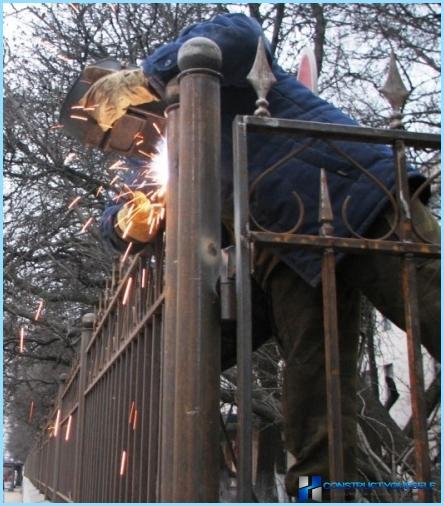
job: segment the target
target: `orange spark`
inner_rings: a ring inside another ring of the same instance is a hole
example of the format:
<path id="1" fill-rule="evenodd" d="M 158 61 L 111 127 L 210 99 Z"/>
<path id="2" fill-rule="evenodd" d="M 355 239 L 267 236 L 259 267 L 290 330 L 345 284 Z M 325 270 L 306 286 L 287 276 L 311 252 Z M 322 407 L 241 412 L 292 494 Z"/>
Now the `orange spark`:
<path id="1" fill-rule="evenodd" d="M 90 217 L 87 221 L 83 226 L 80 232 L 80 233 L 84 233 L 92 222 L 93 221 L 93 217 Z"/>
<path id="2" fill-rule="evenodd" d="M 129 424 L 133 423 L 132 422 L 132 419 L 134 415 L 135 409 L 135 401 L 132 401 L 130 409 L 129 420 Z"/>
<path id="3" fill-rule="evenodd" d="M 116 175 L 112 180 L 110 183 L 110 186 L 114 184 L 119 178 L 120 180 L 120 176 L 118 175 Z"/>
<path id="4" fill-rule="evenodd" d="M 166 186 L 164 186 L 160 188 L 157 193 L 158 193 L 158 198 L 160 198 L 164 196 L 166 192 Z"/>
<path id="5" fill-rule="evenodd" d="M 162 135 L 160 130 L 156 123 L 153 122 L 153 126 L 160 136 L 161 135 Z"/>
<path id="6" fill-rule="evenodd" d="M 34 318 L 36 322 L 38 320 L 41 314 L 42 308 L 43 308 L 43 304 L 44 302 L 42 298 L 39 303 L 39 305 L 36 312 L 35 318 Z"/>
<path id="7" fill-rule="evenodd" d="M 132 277 L 130 277 L 127 282 L 127 284 L 122 302 L 122 305 L 125 305 L 129 297 L 130 290 L 132 283 Z"/>
<path id="8" fill-rule="evenodd" d="M 103 186 L 99 186 L 99 188 L 98 188 L 95 196 L 98 197 L 102 192 L 103 194 L 104 189 Z"/>
<path id="9" fill-rule="evenodd" d="M 162 207 L 160 213 L 160 219 L 163 220 L 165 216 L 165 207 Z"/>
<path id="10" fill-rule="evenodd" d="M 55 124 L 53 125 L 49 128 L 50 130 L 55 129 L 63 128 L 65 126 L 61 124 Z"/>
<path id="11" fill-rule="evenodd" d="M 155 221 L 156 220 L 152 220 L 151 225 L 149 229 L 149 235 L 151 235 L 154 229 Z"/>
<path id="12" fill-rule="evenodd" d="M 122 160 L 118 160 L 109 167 L 108 170 L 112 171 L 115 170 L 126 170 L 129 168 L 125 167 L 124 168 L 124 163 Z"/>
<path id="13" fill-rule="evenodd" d="M 147 157 L 152 159 L 153 158 L 153 154 L 151 154 L 139 149 L 138 152 L 142 154 Z"/>
<path id="14" fill-rule="evenodd" d="M 126 184 L 123 185 L 125 189 L 126 189 L 128 193 L 134 194 L 134 191 Z"/>
<path id="15" fill-rule="evenodd" d="M 133 421 L 133 425 L 132 427 L 134 432 L 136 430 L 137 422 L 138 411 L 136 410 L 135 409 Z"/>
<path id="16" fill-rule="evenodd" d="M 124 450 L 122 453 L 121 459 L 120 470 L 120 476 L 123 476 L 125 472 L 126 463 L 127 457 L 127 452 Z"/>
<path id="17" fill-rule="evenodd" d="M 132 247 L 133 243 L 131 242 L 130 242 L 121 260 L 122 265 L 123 264 L 127 258 Z"/>
<path id="18" fill-rule="evenodd" d="M 68 421 L 65 436 L 65 441 L 68 441 L 69 439 L 71 429 L 72 419 L 72 415 L 70 415 L 68 419 Z"/>
<path id="19" fill-rule="evenodd" d="M 73 12 L 79 13 L 79 9 L 76 4 L 72 3 L 67 4 L 75 11 Z"/>
<path id="20" fill-rule="evenodd" d="M 70 115 L 70 118 L 75 119 L 81 120 L 84 121 L 88 121 L 88 118 L 86 117 L 75 115 Z"/>
<path id="21" fill-rule="evenodd" d="M 145 288 L 146 278 L 147 271 L 146 268 L 143 268 L 142 273 L 142 278 L 141 287 L 144 288 Z"/>
<path id="22" fill-rule="evenodd" d="M 32 423 L 31 422 L 33 416 L 34 410 L 34 401 L 31 401 L 30 406 L 29 412 L 28 423 Z"/>
<path id="23" fill-rule="evenodd" d="M 68 209 L 69 209 L 73 208 L 77 202 L 81 199 L 81 196 L 78 196 L 69 204 Z"/>
<path id="24" fill-rule="evenodd" d="M 60 421 L 61 411 L 62 410 L 58 409 L 57 412 L 56 418 L 54 426 L 54 432 L 53 436 L 56 437 L 57 437 L 59 430 Z"/>
<path id="25" fill-rule="evenodd" d="M 24 351 L 24 347 L 25 331 L 24 327 L 21 327 L 20 334 L 20 340 L 19 349 L 20 353 L 23 353 Z"/>
<path id="26" fill-rule="evenodd" d="M 131 222 L 133 221 L 130 221 L 125 229 L 123 235 L 122 233 L 122 238 L 124 239 L 126 238 L 133 223 Z"/>

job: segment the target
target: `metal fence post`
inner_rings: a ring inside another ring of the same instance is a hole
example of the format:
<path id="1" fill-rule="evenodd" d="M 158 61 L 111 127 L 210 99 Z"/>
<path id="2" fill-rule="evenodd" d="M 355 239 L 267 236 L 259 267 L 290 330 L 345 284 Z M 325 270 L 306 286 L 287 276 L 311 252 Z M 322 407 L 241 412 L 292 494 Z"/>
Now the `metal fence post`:
<path id="1" fill-rule="evenodd" d="M 220 306 L 216 290 L 220 263 L 220 231 L 221 227 L 220 204 L 220 81 L 221 53 L 219 47 L 210 40 L 201 37 L 188 40 L 179 51 L 178 62 L 181 73 L 179 77 L 180 95 L 179 126 L 180 130 L 179 149 L 179 179 L 178 228 L 176 372 L 174 470 L 172 502 L 218 502 L 219 458 L 220 342 Z"/>
<path id="2" fill-rule="evenodd" d="M 431 482 L 431 471 L 429 455 L 427 427 L 427 417 L 425 405 L 424 377 L 421 348 L 421 337 L 416 274 L 416 270 L 412 254 L 406 254 L 401 257 L 401 273 L 408 355 L 413 427 L 416 467 L 416 478 L 418 482 Z M 405 144 L 402 140 L 396 140 L 393 144 L 395 161 L 396 189 L 397 202 L 399 203 L 400 219 L 397 233 L 401 241 L 408 242 L 414 240 L 410 202 L 410 190 L 407 171 Z M 397 67 L 394 53 L 391 54 L 387 79 L 381 91 L 392 107 L 390 122 L 390 129 L 404 129 L 402 120 L 403 116 L 401 111 L 408 96 L 408 92 L 403 83 Z M 432 502 L 432 491 L 428 489 L 418 489 L 418 498 L 419 502 Z"/>
<path id="3" fill-rule="evenodd" d="M 61 429 L 62 409 L 63 395 L 64 385 L 66 378 L 66 374 L 61 374 L 59 378 L 59 386 L 57 395 L 56 408 L 56 419 L 57 427 L 53 430 L 57 429 L 57 433 L 54 434 L 55 440 L 55 444 L 53 466 L 52 495 L 53 502 L 57 502 L 57 492 L 61 446 L 61 434 L 60 436 Z"/>
<path id="4" fill-rule="evenodd" d="M 343 432 L 342 420 L 339 339 L 337 305 L 336 273 L 335 266 L 335 254 L 333 248 L 325 248 L 323 252 L 322 265 L 322 286 L 325 351 L 325 368 L 326 380 L 329 460 L 330 479 L 334 481 L 343 481 L 344 477 Z M 333 235 L 333 215 L 327 183 L 326 171 L 321 168 L 320 183 L 320 198 L 319 221 L 321 225 L 319 234 L 324 237 Z M 331 489 L 331 496 L 332 502 L 344 502 L 344 491 L 340 489 Z"/>
<path id="5" fill-rule="evenodd" d="M 169 105 L 166 111 L 167 123 L 166 137 L 168 148 L 168 164 L 169 170 L 166 203 L 167 216 L 166 225 L 166 239 L 164 288 L 165 298 L 164 321 L 164 328 L 162 344 L 161 429 L 160 471 L 159 496 L 160 502 L 171 502 L 172 498 L 173 474 L 174 428 L 174 408 L 176 345 L 177 274 L 178 248 L 177 240 L 178 226 L 178 154 L 179 122 L 178 83 L 175 79 L 167 86 L 167 100 Z"/>
<path id="6" fill-rule="evenodd" d="M 91 338 L 93 331 L 93 325 L 95 318 L 94 313 L 88 313 L 83 316 L 82 321 L 82 327 L 81 340 L 79 354 L 79 382 L 76 433 L 75 455 L 73 472 L 74 476 L 73 497 L 74 502 L 81 502 L 81 489 L 82 479 L 83 457 L 84 421 L 85 407 L 85 398 L 84 394 L 87 386 L 87 369 L 86 352 L 87 346 Z"/>

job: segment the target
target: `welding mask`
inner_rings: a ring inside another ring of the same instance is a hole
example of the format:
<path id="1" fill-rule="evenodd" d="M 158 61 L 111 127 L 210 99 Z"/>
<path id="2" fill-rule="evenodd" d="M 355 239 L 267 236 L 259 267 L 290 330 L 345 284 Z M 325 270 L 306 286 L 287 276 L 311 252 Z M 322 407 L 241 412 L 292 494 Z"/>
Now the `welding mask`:
<path id="1" fill-rule="evenodd" d="M 161 135 L 165 128 L 165 119 L 163 113 L 166 106 L 161 100 L 136 106 L 130 106 L 125 114 L 113 124 L 113 128 L 105 132 L 101 129 L 94 119 L 89 117 L 83 110 L 74 108 L 94 82 L 108 73 L 139 67 L 133 66 L 125 67 L 113 59 L 104 59 L 84 69 L 71 88 L 63 102 L 60 114 L 60 121 L 67 135 L 76 139 L 82 143 L 96 147 L 106 152 L 114 152 L 129 157 L 138 157 L 146 160 L 149 155 L 154 152 Z"/>

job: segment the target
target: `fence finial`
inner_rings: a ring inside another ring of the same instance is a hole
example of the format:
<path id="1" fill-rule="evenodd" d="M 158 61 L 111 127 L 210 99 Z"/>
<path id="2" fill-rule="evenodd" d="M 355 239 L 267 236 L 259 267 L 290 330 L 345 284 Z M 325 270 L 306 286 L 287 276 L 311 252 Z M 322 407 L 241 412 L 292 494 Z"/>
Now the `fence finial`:
<path id="1" fill-rule="evenodd" d="M 94 313 L 87 313 L 82 316 L 82 327 L 87 328 L 92 328 L 95 320 L 95 316 Z"/>
<path id="2" fill-rule="evenodd" d="M 396 61 L 395 53 L 392 51 L 389 63 L 387 79 L 384 85 L 380 90 L 392 107 L 392 111 L 390 119 L 390 128 L 402 128 L 402 115 L 401 110 L 405 103 L 407 97 L 409 93 L 404 84 L 400 75 Z"/>
<path id="3" fill-rule="evenodd" d="M 257 109 L 255 110 L 254 115 L 259 116 L 270 116 L 268 109 L 269 102 L 265 99 L 272 85 L 277 81 L 272 71 L 268 62 L 265 50 L 264 41 L 262 37 L 259 38 L 255 60 L 251 69 L 247 77 L 247 79 L 256 91 L 258 98 L 256 102 Z"/>
<path id="4" fill-rule="evenodd" d="M 177 55 L 179 69 L 183 71 L 195 68 L 200 68 L 211 69 L 216 71 L 220 70 L 222 63 L 222 54 L 218 45 L 213 41 L 205 37 L 194 37 L 185 42 L 178 51 L 178 57 Z"/>

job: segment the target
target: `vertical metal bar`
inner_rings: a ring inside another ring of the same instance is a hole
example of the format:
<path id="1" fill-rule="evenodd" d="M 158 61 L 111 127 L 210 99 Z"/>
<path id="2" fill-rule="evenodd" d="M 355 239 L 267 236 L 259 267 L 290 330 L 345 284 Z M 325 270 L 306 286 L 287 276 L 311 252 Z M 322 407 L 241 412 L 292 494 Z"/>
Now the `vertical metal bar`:
<path id="1" fill-rule="evenodd" d="M 412 409 L 413 429 L 415 443 L 416 475 L 417 481 L 429 482 L 431 478 L 430 462 L 428 454 L 427 423 L 424 389 L 424 377 L 421 350 L 421 343 L 417 291 L 416 272 L 412 256 L 406 254 L 401 260 L 401 271 L 407 341 Z M 396 195 L 400 213 L 400 220 L 398 232 L 401 241 L 413 241 L 410 201 L 410 191 L 406 168 L 405 143 L 397 139 L 394 144 L 396 184 Z M 392 107 L 390 125 L 391 129 L 403 129 L 402 121 L 403 115 L 401 111 L 409 94 L 403 82 L 396 63 L 395 53 L 391 53 L 387 79 L 381 91 Z M 420 489 L 417 494 L 420 502 L 432 502 L 432 490 Z"/>
<path id="2" fill-rule="evenodd" d="M 123 354 L 118 357 L 117 364 L 116 377 L 114 394 L 116 399 L 115 410 L 116 410 L 115 419 L 115 431 L 113 449 L 114 447 L 114 464 L 111 470 L 111 473 L 113 477 L 112 500 L 114 502 L 118 496 L 118 492 L 120 480 L 119 469 L 122 455 L 122 451 L 120 435 L 122 420 L 122 407 L 123 407 L 121 386 L 123 379 Z"/>
<path id="3" fill-rule="evenodd" d="M 135 375 L 137 356 L 137 338 L 130 343 L 128 347 L 129 372 L 127 372 L 128 380 L 128 409 L 126 433 L 127 463 L 127 468 L 125 476 L 125 485 L 124 502 L 132 502 L 132 489 L 133 469 L 134 455 L 132 441 L 133 443 L 133 421 L 137 407 L 136 405 L 135 388 Z"/>
<path id="4" fill-rule="evenodd" d="M 81 495 L 83 452 L 84 425 L 85 411 L 85 398 L 84 394 L 87 384 L 87 370 L 86 349 L 92 335 L 94 316 L 93 312 L 83 315 L 82 322 L 82 326 L 81 341 L 79 353 L 78 407 L 77 414 L 76 440 L 75 449 L 75 456 L 73 470 L 74 477 L 73 494 L 74 502 L 83 502 Z"/>
<path id="5" fill-rule="evenodd" d="M 335 263 L 335 255 L 332 248 L 326 248 L 323 253 L 322 268 L 323 314 L 325 349 L 325 363 L 326 381 L 328 438 L 329 452 L 329 468 L 330 474 L 329 479 L 333 481 L 343 481 L 344 475 L 343 444 L 340 373 L 339 344 Z M 330 201 L 325 170 L 321 168 L 320 195 L 320 215 L 319 220 L 321 224 L 320 231 L 320 236 L 328 236 L 333 234 L 333 214 Z M 344 502 L 344 491 L 340 489 L 331 489 L 331 502 Z"/>
<path id="6" fill-rule="evenodd" d="M 141 484 L 139 492 L 140 502 L 148 502 L 148 494 L 147 490 L 150 477 L 149 474 L 148 469 L 149 435 L 149 425 L 150 415 L 149 410 L 151 375 L 150 377 L 151 361 L 151 329 L 148 325 L 144 327 L 143 334 L 143 387 L 143 395 L 141 409 L 141 439 L 140 443 L 142 450 L 142 457 L 140 463 Z"/>
<path id="7" fill-rule="evenodd" d="M 150 431 L 149 438 L 149 449 L 148 472 L 150 480 L 148 486 L 148 502 L 156 502 L 158 469 L 159 431 L 159 398 L 160 376 L 160 362 L 161 320 L 158 315 L 153 315 L 152 322 L 152 346 L 151 351 L 152 355 L 149 408 L 150 421 L 149 422 Z"/>
<path id="8" fill-rule="evenodd" d="M 176 319 L 177 297 L 177 251 L 178 205 L 178 154 L 179 122 L 178 83 L 170 83 L 167 88 L 167 99 L 170 104 L 166 111 L 167 122 L 166 137 L 168 145 L 168 162 L 169 172 L 166 208 L 167 212 L 166 227 L 166 241 L 164 287 L 165 297 L 164 320 L 164 328 L 162 344 L 162 380 L 161 411 L 161 441 L 159 497 L 159 502 L 171 502 L 172 498 L 173 472 L 174 424 L 175 363 L 176 359 Z"/>
<path id="9" fill-rule="evenodd" d="M 135 341 L 134 374 L 134 399 L 135 411 L 133 417 L 132 424 L 130 428 L 132 437 L 132 439 L 130 451 L 132 456 L 131 461 L 131 473 L 130 477 L 131 483 L 131 497 L 128 498 L 129 502 L 139 502 L 138 495 L 140 477 L 138 465 L 141 455 L 141 450 L 139 437 L 140 435 L 140 422 L 141 390 L 144 386 L 141 382 L 141 362 L 143 359 L 141 351 L 141 345 L 142 335 L 140 332 Z"/>
<path id="10" fill-rule="evenodd" d="M 98 404 L 97 425 L 98 429 L 97 434 L 98 447 L 96 452 L 98 461 L 94 475 L 95 485 L 95 498 L 96 502 L 103 502 L 102 489 L 105 445 L 105 427 L 108 422 L 106 415 L 106 411 L 105 407 L 106 403 L 106 391 L 105 387 L 106 381 L 106 375 L 102 377 L 97 385 L 98 391 Z M 105 346 L 105 343 L 103 339 L 101 344 L 102 350 Z"/>
<path id="11" fill-rule="evenodd" d="M 173 488 L 172 501 L 177 502 L 218 502 L 219 481 L 219 439 L 220 311 L 216 288 L 219 274 L 220 254 L 220 76 L 216 71 L 221 67 L 221 53 L 217 45 L 204 37 L 188 40 L 179 50 L 178 63 L 182 72 L 179 77 L 180 95 L 179 186 L 178 226 L 177 307 L 177 341 L 176 356 L 181 358 L 176 363 L 176 392 Z"/>
<path id="12" fill-rule="evenodd" d="M 407 343 L 412 410 L 413 431 L 415 447 L 416 471 L 416 481 L 429 482 L 431 478 L 431 473 L 428 447 L 427 426 L 427 419 L 424 388 L 424 377 L 421 348 L 420 323 L 418 305 L 416 271 L 412 255 L 405 255 L 401 260 L 401 266 L 402 286 L 404 302 L 405 328 L 407 339 Z M 409 241 L 413 239 L 409 194 L 409 186 L 406 168 L 405 146 L 403 141 L 395 141 L 394 145 L 396 168 L 396 191 L 400 209 L 400 218 L 399 233 L 401 241 Z M 418 500 L 422 502 L 432 502 L 432 489 L 419 489 L 418 494 Z"/>
<path id="13" fill-rule="evenodd" d="M 64 381 L 65 383 L 66 374 L 61 374 L 59 380 L 59 386 L 56 403 L 56 416 L 58 419 L 58 433 L 54 440 L 54 457 L 52 463 L 53 468 L 52 485 L 52 501 L 57 503 L 57 492 L 59 477 L 60 458 L 61 446 L 61 426 L 63 401 Z"/>
<path id="14" fill-rule="evenodd" d="M 238 426 L 239 452 L 237 468 L 237 502 L 252 502 L 252 494 L 252 322 L 250 266 L 249 227 L 249 210 L 247 156 L 247 128 L 241 116 L 234 120 L 233 131 L 234 167 L 233 181 L 234 197 L 234 218 L 236 253 L 236 288 L 237 310 L 237 355 L 238 377 L 237 393 L 238 403 Z"/>
<path id="15" fill-rule="evenodd" d="M 99 410 L 100 388 L 100 383 L 97 383 L 89 393 L 87 401 L 91 406 L 91 416 L 86 419 L 88 430 L 90 433 L 91 442 L 89 446 L 90 457 L 88 460 L 88 473 L 90 482 L 89 486 L 90 502 L 97 502 L 96 494 L 97 482 L 97 478 L 95 474 L 99 465 L 100 457 L 98 453 L 99 449 L 98 439 L 99 437 Z M 99 353 L 98 342 L 96 348 L 96 353 Z"/>
<path id="16" fill-rule="evenodd" d="M 113 393 L 111 388 L 112 384 L 112 373 L 115 367 L 111 367 L 107 372 L 105 377 L 106 389 L 105 387 L 106 403 L 104 413 L 106 421 L 103 429 L 105 434 L 104 453 L 104 462 L 103 462 L 101 502 L 108 502 L 109 478 L 109 471 L 110 461 L 112 457 L 111 455 L 112 413 L 112 397 Z"/>
<path id="17" fill-rule="evenodd" d="M 110 455 L 109 462 L 107 467 L 108 471 L 108 487 L 107 502 L 114 502 L 115 498 L 114 487 L 115 489 L 115 484 L 118 479 L 117 468 L 118 470 L 118 463 L 117 432 L 119 412 L 118 408 L 117 385 L 120 379 L 119 377 L 120 367 L 120 358 L 114 364 L 111 372 L 112 376 L 111 383 L 111 402 L 110 406 L 111 410 L 110 415 L 111 434 L 110 447 Z"/>
<path id="18" fill-rule="evenodd" d="M 120 465 L 124 462 L 122 474 L 119 469 L 120 476 L 118 491 L 118 495 L 116 496 L 117 502 L 127 502 L 125 499 L 125 485 L 127 477 L 128 465 L 128 448 L 127 444 L 128 442 L 127 438 L 129 398 L 129 365 L 130 351 L 127 347 L 122 354 L 123 370 L 122 382 L 121 382 L 119 395 L 122 400 L 122 405 L 120 410 L 121 422 L 119 433 L 120 443 Z M 125 451 L 126 456 L 124 459 L 123 457 Z"/>

